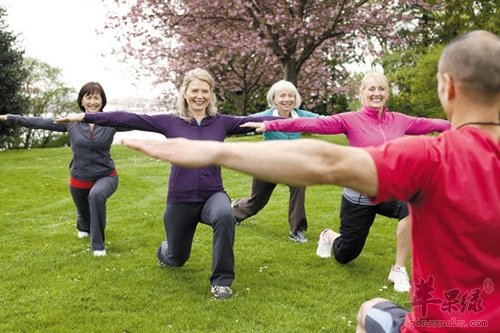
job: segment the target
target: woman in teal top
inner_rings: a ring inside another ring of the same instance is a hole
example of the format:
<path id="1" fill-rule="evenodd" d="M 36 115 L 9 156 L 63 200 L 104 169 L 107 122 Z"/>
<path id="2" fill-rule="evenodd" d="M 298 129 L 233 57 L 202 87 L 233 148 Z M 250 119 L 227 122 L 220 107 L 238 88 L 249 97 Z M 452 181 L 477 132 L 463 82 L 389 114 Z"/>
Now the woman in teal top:
<path id="1" fill-rule="evenodd" d="M 280 80 L 272 85 L 267 94 L 267 99 L 270 109 L 253 115 L 254 116 L 274 116 L 288 118 L 311 117 L 320 117 L 315 113 L 298 109 L 302 101 L 300 96 L 296 88 L 291 82 Z M 277 184 L 266 182 L 253 178 L 251 196 L 247 198 L 237 199 L 232 202 L 233 212 L 238 223 L 249 217 L 258 213 L 268 202 Z M 307 230 L 307 221 L 305 209 L 305 187 L 297 187 L 289 186 L 290 193 L 288 215 L 288 220 L 290 227 L 290 240 L 302 243 L 308 242 L 304 232 Z M 286 140 L 299 139 L 302 133 L 292 132 L 264 132 L 263 135 L 264 140 Z"/>

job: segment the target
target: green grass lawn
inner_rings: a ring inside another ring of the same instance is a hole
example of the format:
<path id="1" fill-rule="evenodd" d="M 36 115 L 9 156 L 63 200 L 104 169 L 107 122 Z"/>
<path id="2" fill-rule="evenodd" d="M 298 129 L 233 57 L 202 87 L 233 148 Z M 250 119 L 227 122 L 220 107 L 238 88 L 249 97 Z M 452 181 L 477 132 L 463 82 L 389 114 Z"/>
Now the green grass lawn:
<path id="1" fill-rule="evenodd" d="M 279 184 L 265 209 L 238 227 L 235 246 L 236 264 L 236 278 L 232 286 L 235 294 L 232 299 L 220 301 L 211 298 L 209 277 L 211 268 L 211 227 L 200 224 L 195 236 L 191 258 L 183 268 L 158 268 L 155 254 L 158 246 L 164 238 L 163 217 L 169 165 L 117 145 L 111 150 L 120 176 L 119 190 L 108 200 L 108 217 L 106 233 L 107 256 L 95 258 L 90 252 L 88 239 L 76 239 L 75 209 L 68 190 L 68 169 L 71 153 L 69 148 L 0 151 L 0 332 L 354 332 L 359 305 L 367 299 L 379 296 L 407 304 L 407 294 L 396 294 L 386 280 L 389 269 L 394 260 L 396 221 L 380 217 L 375 222 L 362 255 L 350 264 L 340 265 L 332 259 L 321 259 L 315 255 L 317 236 L 326 226 L 338 231 L 341 188 L 330 186 L 316 186 L 307 188 L 308 244 L 295 244 L 288 239 L 288 187 Z M 232 198 L 246 196 L 250 193 L 251 177 L 224 168 L 223 173 L 226 190 Z M 345 143 L 343 137 L 320 137 L 315 138 Z M 229 140 L 260 140 L 260 136 L 235 138 Z"/>

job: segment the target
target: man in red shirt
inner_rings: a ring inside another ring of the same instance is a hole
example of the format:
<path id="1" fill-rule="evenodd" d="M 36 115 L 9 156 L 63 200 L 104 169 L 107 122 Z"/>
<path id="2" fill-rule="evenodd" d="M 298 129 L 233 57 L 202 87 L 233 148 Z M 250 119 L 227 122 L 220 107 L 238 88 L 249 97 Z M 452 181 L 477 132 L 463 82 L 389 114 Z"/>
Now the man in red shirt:
<path id="1" fill-rule="evenodd" d="M 409 311 L 388 300 L 378 298 L 365 302 L 359 310 L 357 332 L 424 332 L 442 330 L 457 332 L 500 332 L 500 247 L 498 240 L 500 229 L 500 37 L 485 31 L 473 31 L 454 40 L 445 49 L 440 59 L 438 69 L 438 94 L 445 113 L 452 124 L 452 129 L 434 138 L 418 137 L 398 139 L 379 147 L 365 148 L 346 147 L 309 139 L 286 142 L 232 143 L 201 142 L 177 139 L 155 144 L 148 141 L 125 141 L 126 145 L 155 157 L 188 167 L 197 167 L 214 164 L 245 172 L 263 180 L 297 186 L 306 186 L 314 184 L 334 184 L 351 188 L 374 198 L 375 202 L 391 199 L 398 199 L 409 203 L 412 220 L 412 290 L 410 298 L 413 308 Z"/>

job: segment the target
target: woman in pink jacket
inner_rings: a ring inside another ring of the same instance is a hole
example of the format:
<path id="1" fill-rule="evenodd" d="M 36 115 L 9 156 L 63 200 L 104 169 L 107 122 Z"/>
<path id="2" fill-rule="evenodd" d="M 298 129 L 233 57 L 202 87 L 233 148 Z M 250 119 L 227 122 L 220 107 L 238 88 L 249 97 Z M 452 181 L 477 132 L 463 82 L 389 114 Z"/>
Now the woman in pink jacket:
<path id="1" fill-rule="evenodd" d="M 407 135 L 418 135 L 444 131 L 450 129 L 450 124 L 447 120 L 421 118 L 390 111 L 385 106 L 389 95 L 387 78 L 383 74 L 372 72 L 365 75 L 361 84 L 359 97 L 363 107 L 355 112 L 347 112 L 320 118 L 302 118 L 268 121 L 261 123 L 248 123 L 243 126 L 255 127 L 258 132 L 272 131 L 314 133 L 318 134 L 345 134 L 351 146 L 358 147 L 377 146 L 394 139 Z M 410 288 L 409 278 L 405 268 L 406 260 L 411 248 L 410 235 L 411 224 L 406 203 L 399 201 L 391 201 L 375 204 L 367 196 L 348 188 L 344 188 L 342 198 L 340 216 L 340 234 L 326 228 L 320 235 L 316 254 L 323 258 L 331 257 L 332 253 L 337 261 L 344 264 L 353 260 L 361 253 L 370 229 L 377 214 L 398 219 L 397 236 L 397 249 L 395 263 L 392 267 L 388 278 L 390 282 L 394 283 L 394 289 L 399 292 L 407 292 Z"/>

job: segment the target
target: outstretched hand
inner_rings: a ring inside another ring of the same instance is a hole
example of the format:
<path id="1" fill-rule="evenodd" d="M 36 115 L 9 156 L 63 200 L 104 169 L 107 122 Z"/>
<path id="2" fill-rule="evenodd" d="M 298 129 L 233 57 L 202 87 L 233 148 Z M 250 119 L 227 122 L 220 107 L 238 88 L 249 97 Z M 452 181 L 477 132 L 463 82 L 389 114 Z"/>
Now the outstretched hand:
<path id="1" fill-rule="evenodd" d="M 240 127 L 244 127 L 255 128 L 256 132 L 265 132 L 266 130 L 265 123 L 263 122 L 248 122 L 241 125 L 240 126 Z"/>
<path id="2" fill-rule="evenodd" d="M 62 124 L 72 122 L 79 122 L 83 121 L 85 114 L 83 113 L 77 113 L 79 114 L 74 113 L 76 114 L 70 114 L 64 117 L 54 119 L 54 123 L 58 124 Z"/>
<path id="3" fill-rule="evenodd" d="M 0 121 L 7 121 L 7 115 L 0 115 Z"/>
<path id="4" fill-rule="evenodd" d="M 213 164 L 216 155 L 217 147 L 216 142 L 190 140 L 182 138 L 168 139 L 166 141 L 154 140 L 128 139 L 123 138 L 121 143 L 130 148 L 142 152 L 151 157 L 171 162 L 173 164 L 184 167 L 191 168 L 197 168 Z"/>

